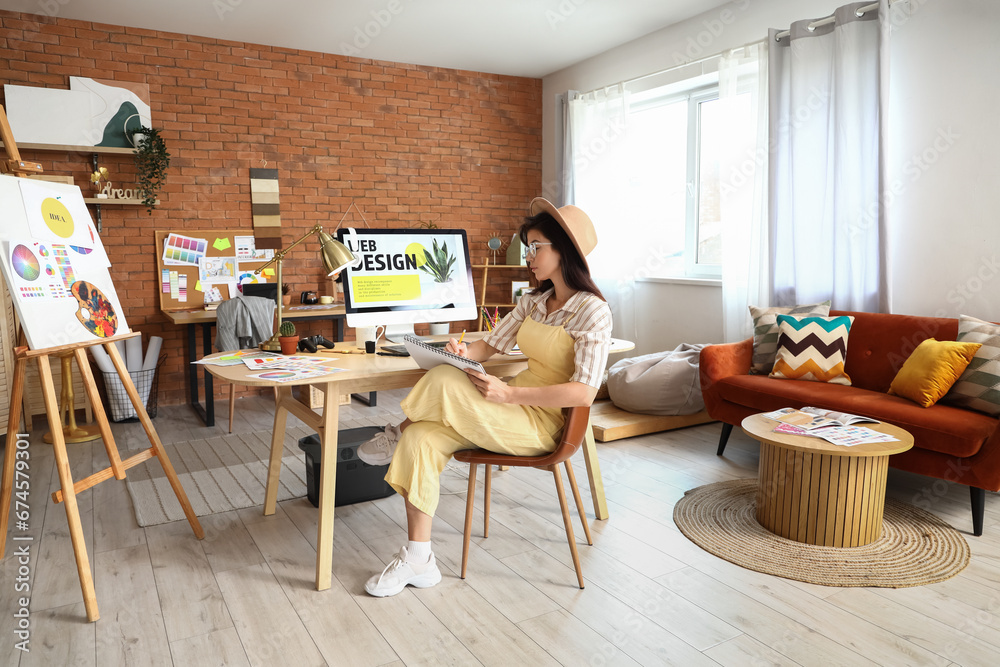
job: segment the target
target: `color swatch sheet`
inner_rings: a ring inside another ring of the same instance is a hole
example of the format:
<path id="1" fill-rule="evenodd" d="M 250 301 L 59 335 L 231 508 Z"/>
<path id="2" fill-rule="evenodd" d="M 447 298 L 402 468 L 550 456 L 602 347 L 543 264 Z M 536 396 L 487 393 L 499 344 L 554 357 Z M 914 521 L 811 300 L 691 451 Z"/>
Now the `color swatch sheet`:
<path id="1" fill-rule="evenodd" d="M 0 226 L 0 265 L 31 349 L 41 349 L 113 336 L 129 331 L 119 299 L 111 279 L 108 258 L 79 188 L 72 185 L 5 176 L 0 176 L 0 205 L 4 214 L 4 222 Z"/>

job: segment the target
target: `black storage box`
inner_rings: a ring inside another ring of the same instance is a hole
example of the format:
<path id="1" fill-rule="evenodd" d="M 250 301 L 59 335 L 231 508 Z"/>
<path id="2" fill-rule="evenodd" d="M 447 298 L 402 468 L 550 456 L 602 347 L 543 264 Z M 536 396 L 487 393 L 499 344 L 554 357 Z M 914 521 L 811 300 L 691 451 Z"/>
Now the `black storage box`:
<path id="1" fill-rule="evenodd" d="M 384 429 L 377 427 L 364 427 L 338 431 L 337 472 L 335 499 L 335 506 L 347 505 L 386 497 L 395 493 L 394 489 L 383 480 L 389 465 L 373 466 L 358 459 L 356 451 L 357 447 Z M 315 508 L 319 506 L 319 484 L 321 465 L 321 455 L 320 440 L 316 433 L 298 440 L 298 446 L 305 453 L 307 488 L 308 499 Z"/>

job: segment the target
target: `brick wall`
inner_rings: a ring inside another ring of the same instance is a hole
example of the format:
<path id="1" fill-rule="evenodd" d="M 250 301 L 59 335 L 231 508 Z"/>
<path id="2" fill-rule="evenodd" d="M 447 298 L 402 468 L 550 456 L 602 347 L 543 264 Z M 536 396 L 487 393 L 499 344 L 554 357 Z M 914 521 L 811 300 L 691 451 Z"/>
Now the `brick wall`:
<path id="1" fill-rule="evenodd" d="M 142 207 L 102 206 L 103 241 L 113 264 L 111 271 L 131 328 L 163 337 L 168 359 L 160 375 L 160 403 L 173 404 L 185 402 L 186 331 L 169 323 L 158 310 L 154 233 L 155 229 L 252 228 L 248 169 L 262 166 L 279 169 L 283 236 L 287 244 L 318 221 L 333 230 L 353 200 L 373 227 L 410 227 L 422 222 L 468 229 L 473 263 L 482 263 L 487 257 L 486 240 L 495 234 L 509 240 L 529 202 L 541 189 L 541 80 L 377 61 L 0 11 L 0 71 L 7 72 L 2 82 L 67 89 L 70 75 L 148 83 L 154 122 L 169 146 L 171 164 L 159 207 L 149 215 Z M 311 288 L 328 294 L 315 253 L 304 250 L 290 254 L 282 269 L 295 294 Z M 90 155 L 24 151 L 23 158 L 43 163 L 46 173 L 73 174 L 78 185 L 89 188 Z M 101 155 L 100 163 L 111 171 L 114 187 L 126 187 L 135 177 L 130 157 Z M 312 331 L 332 337 L 332 324 Z"/>

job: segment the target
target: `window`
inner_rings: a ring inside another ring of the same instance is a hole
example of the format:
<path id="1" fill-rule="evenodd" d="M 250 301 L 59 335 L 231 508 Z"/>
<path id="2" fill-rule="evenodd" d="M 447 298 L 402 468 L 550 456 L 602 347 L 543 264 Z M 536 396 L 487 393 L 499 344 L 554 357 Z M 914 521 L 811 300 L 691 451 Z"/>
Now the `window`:
<path id="1" fill-rule="evenodd" d="M 725 191 L 722 177 L 724 153 L 734 142 L 743 143 L 753 139 L 752 129 L 739 119 L 749 117 L 749 94 L 739 96 L 736 109 L 727 106 L 719 100 L 717 82 L 706 85 L 702 81 L 700 86 L 678 91 L 676 84 L 631 95 L 627 106 L 630 162 L 629 194 L 634 203 L 655 226 L 654 236 L 665 246 L 665 258 L 660 273 L 666 276 L 721 277 L 722 237 L 722 208 Z"/>

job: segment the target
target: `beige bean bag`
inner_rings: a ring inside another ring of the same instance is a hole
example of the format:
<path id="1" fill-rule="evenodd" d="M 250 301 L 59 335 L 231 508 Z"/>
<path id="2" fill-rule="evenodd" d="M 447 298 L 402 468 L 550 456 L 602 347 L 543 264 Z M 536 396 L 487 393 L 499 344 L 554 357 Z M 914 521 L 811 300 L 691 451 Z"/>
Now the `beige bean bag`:
<path id="1" fill-rule="evenodd" d="M 704 344 L 689 344 L 685 343 L 670 351 L 656 353 L 623 360 L 616 363 L 609 369 L 607 385 L 611 401 L 618 407 L 629 412 L 655 415 L 672 416 L 694 414 L 704 409 L 699 377 L 699 356 Z"/>

